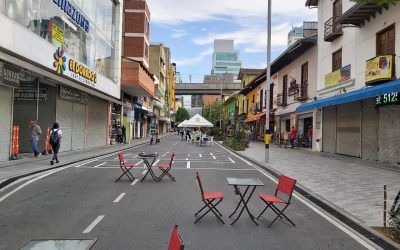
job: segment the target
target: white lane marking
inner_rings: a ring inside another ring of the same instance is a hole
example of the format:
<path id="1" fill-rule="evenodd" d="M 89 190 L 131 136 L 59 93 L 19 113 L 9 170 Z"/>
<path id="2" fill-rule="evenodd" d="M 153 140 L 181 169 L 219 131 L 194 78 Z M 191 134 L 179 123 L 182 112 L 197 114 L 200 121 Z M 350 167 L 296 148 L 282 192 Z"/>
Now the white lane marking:
<path id="1" fill-rule="evenodd" d="M 155 166 L 159 161 L 160 163 L 160 159 L 158 159 L 158 160 L 154 162 L 153 166 Z"/>
<path id="2" fill-rule="evenodd" d="M 199 157 L 202 158 L 202 154 L 199 154 Z"/>
<path id="3" fill-rule="evenodd" d="M 137 155 L 135 156 L 133 156 L 132 159 L 137 158 L 139 156 Z"/>
<path id="4" fill-rule="evenodd" d="M 104 162 L 95 166 L 93 167 L 95 168 L 99 168 L 97 167 L 102 166 L 108 163 L 106 162 Z"/>
<path id="5" fill-rule="evenodd" d="M 82 233 L 85 234 L 90 233 L 93 229 L 105 216 L 106 215 L 99 215 Z"/>
<path id="6" fill-rule="evenodd" d="M 147 169 L 145 170 L 140 174 L 145 175 L 146 174 L 148 170 Z"/>
<path id="7" fill-rule="evenodd" d="M 122 193 L 112 202 L 117 203 L 126 195 L 126 193 Z"/>
<path id="8" fill-rule="evenodd" d="M 125 156 L 125 157 L 131 154 L 132 153 L 128 153 L 123 155 Z"/>
<path id="9" fill-rule="evenodd" d="M 213 153 L 210 153 L 211 156 L 213 156 Z"/>
<path id="10" fill-rule="evenodd" d="M 15 189 L 1 197 L 0 198 L 0 202 L 4 201 L 7 198 L 18 191 L 32 183 L 48 176 L 55 173 L 70 167 L 67 167 L 63 168 L 57 169 L 48 173 L 35 178 L 30 180 L 23 184 L 19 186 Z"/>
<path id="11" fill-rule="evenodd" d="M 188 161 L 188 158 L 186 158 L 186 161 Z"/>
<path id="12" fill-rule="evenodd" d="M 130 185 L 134 186 L 139 180 L 140 179 L 135 179 Z"/>
<path id="13" fill-rule="evenodd" d="M 187 167 L 185 168 L 190 169 L 191 167 L 191 162 L 189 160 L 187 163 Z"/>
<path id="14" fill-rule="evenodd" d="M 302 198 L 295 192 L 293 195 L 294 197 L 307 206 L 312 210 L 328 221 L 334 225 L 339 229 L 351 237 L 359 243 L 368 249 L 376 249 L 375 244 L 367 239 L 356 234 L 350 229 L 345 225 L 338 221 L 337 221 L 328 215 L 323 211 L 320 210 L 315 206 Z M 218 145 L 226 151 L 255 168 L 257 170 L 271 180 L 276 183 L 278 183 L 278 181 L 272 176 L 268 174 L 262 169 L 258 168 L 260 167 L 255 166 L 236 154 L 226 149 L 221 145 L 217 143 Z"/>
<path id="15" fill-rule="evenodd" d="M 212 156 L 215 161 L 216 157 L 214 156 Z"/>
<path id="16" fill-rule="evenodd" d="M 136 164 L 136 166 L 144 162 L 143 161 L 142 159 L 141 161 L 140 161 L 134 164 Z"/>
<path id="17" fill-rule="evenodd" d="M 229 157 L 228 158 L 232 163 L 236 163 L 234 160 Z"/>

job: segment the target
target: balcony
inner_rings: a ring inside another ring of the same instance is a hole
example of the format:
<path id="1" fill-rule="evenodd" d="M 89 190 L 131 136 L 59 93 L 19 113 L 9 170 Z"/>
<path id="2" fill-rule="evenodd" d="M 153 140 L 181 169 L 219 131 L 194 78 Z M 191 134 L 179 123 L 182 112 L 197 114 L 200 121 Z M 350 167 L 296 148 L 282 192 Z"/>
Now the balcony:
<path id="1" fill-rule="evenodd" d="M 282 93 L 281 93 L 277 95 L 277 105 L 280 106 L 287 106 L 287 96 Z"/>
<path id="2" fill-rule="evenodd" d="M 154 96 L 154 80 L 151 73 L 139 62 L 126 58 L 122 58 L 122 65 L 121 86 L 122 90 L 130 95 L 134 96 L 138 96 L 149 97 Z"/>
<path id="3" fill-rule="evenodd" d="M 338 24 L 337 20 L 339 19 L 339 16 L 334 16 L 336 17 L 332 17 L 325 22 L 324 27 L 324 40 L 327 42 L 331 42 L 343 35 L 342 29 L 341 28 Z"/>
<path id="4" fill-rule="evenodd" d="M 295 96 L 295 99 L 298 101 L 303 101 L 308 100 L 308 84 L 304 83 L 306 84 L 300 84 L 299 87 L 298 96 Z"/>
<path id="5" fill-rule="evenodd" d="M 357 3 L 343 14 L 336 22 L 343 27 L 361 27 L 365 25 L 365 23 L 371 20 L 376 17 L 377 13 L 382 15 L 383 9 L 389 10 L 389 4 L 379 4 L 371 1 L 369 2 Z"/>

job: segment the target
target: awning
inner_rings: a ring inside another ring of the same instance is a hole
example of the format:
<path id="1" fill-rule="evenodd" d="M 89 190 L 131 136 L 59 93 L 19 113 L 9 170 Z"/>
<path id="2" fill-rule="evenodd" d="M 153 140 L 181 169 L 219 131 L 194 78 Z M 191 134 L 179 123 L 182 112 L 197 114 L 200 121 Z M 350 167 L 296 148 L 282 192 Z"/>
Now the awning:
<path id="1" fill-rule="evenodd" d="M 260 113 L 255 115 L 251 117 L 246 119 L 245 122 L 250 122 L 258 120 L 264 117 L 265 117 L 266 113 L 267 112 L 262 112 Z"/>
<path id="2" fill-rule="evenodd" d="M 400 79 L 383 84 L 377 85 L 372 87 L 368 87 L 355 91 L 350 92 L 345 94 L 334 96 L 327 98 L 307 103 L 299 106 L 296 110 L 296 112 L 301 112 L 314 109 L 338 105 L 370 98 L 375 98 L 375 97 L 393 92 L 400 92 Z"/>
<path id="3" fill-rule="evenodd" d="M 377 13 L 382 14 L 382 11 L 384 7 L 387 11 L 390 5 L 386 4 L 380 4 L 372 2 L 364 2 L 356 4 L 344 13 L 343 14 L 339 19 L 338 17 L 337 23 L 343 26 L 353 26 L 360 27 L 364 25 L 366 21 L 370 22 L 369 21 L 376 16 Z"/>

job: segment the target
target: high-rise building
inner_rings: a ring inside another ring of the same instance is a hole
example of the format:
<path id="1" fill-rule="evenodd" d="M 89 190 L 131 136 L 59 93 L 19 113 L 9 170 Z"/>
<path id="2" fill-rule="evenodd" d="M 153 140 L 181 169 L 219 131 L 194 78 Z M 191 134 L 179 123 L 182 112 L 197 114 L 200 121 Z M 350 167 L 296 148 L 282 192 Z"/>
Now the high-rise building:
<path id="1" fill-rule="evenodd" d="M 289 47 L 295 43 L 296 43 L 296 41 L 315 35 L 317 35 L 318 31 L 318 22 L 312 21 L 305 21 L 304 23 L 303 21 L 303 26 L 299 27 L 293 27 L 291 31 L 288 34 L 288 47 Z"/>
<path id="2" fill-rule="evenodd" d="M 214 46 L 213 61 L 211 74 L 220 75 L 226 73 L 233 74 L 235 79 L 236 79 L 239 73 L 242 64 L 239 57 L 239 51 L 234 49 L 234 40 L 230 40 L 216 39 L 214 42 Z"/>

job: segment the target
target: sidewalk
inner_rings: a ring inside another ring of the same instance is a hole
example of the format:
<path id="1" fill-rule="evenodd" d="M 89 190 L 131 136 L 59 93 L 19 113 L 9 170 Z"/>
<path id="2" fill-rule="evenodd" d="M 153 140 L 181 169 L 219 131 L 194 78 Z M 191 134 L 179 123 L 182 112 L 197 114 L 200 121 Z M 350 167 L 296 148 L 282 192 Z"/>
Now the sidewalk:
<path id="1" fill-rule="evenodd" d="M 41 156 L 37 158 L 29 157 L 14 161 L 0 162 L 0 185 L 10 179 L 13 178 L 24 175 L 57 167 L 57 164 L 53 166 L 49 164 L 53 155 L 47 155 L 45 156 Z M 128 144 L 123 144 L 111 145 L 82 150 L 63 152 L 59 154 L 60 163 L 58 166 L 61 166 L 67 165 L 73 163 L 98 156 L 122 150 L 142 144 L 149 143 L 150 139 L 137 139 L 132 141 L 130 145 Z M 160 138 L 167 136 L 168 135 L 161 135 Z"/>
<path id="2" fill-rule="evenodd" d="M 302 149 L 286 149 L 273 146 L 270 149 L 270 162 L 267 166 L 264 162 L 265 153 L 265 146 L 261 143 L 251 143 L 249 148 L 242 152 L 236 152 L 242 155 L 274 170 L 280 173 L 293 177 L 303 186 L 347 213 L 369 226 L 383 226 L 383 185 L 387 184 L 388 194 L 388 210 L 389 210 L 397 193 L 400 189 L 400 166 L 396 166 L 344 156 L 310 151 Z"/>

